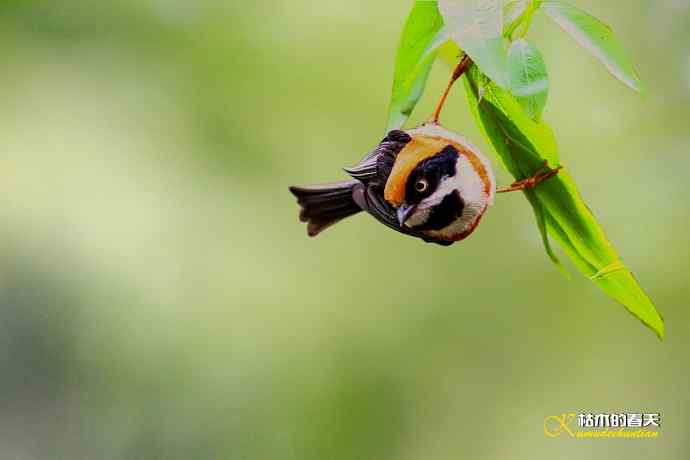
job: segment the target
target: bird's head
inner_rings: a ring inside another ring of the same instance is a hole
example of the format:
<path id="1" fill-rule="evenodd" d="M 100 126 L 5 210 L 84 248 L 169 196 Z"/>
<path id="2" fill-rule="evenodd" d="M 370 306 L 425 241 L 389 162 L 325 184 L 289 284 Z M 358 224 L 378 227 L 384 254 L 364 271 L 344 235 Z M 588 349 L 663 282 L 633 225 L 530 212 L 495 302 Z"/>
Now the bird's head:
<path id="1" fill-rule="evenodd" d="M 429 124 L 406 132 L 412 139 L 398 154 L 386 184 L 384 198 L 397 209 L 398 223 L 433 238 L 446 241 L 458 241 L 468 237 L 476 227 L 487 207 L 493 203 L 495 188 L 495 179 L 489 163 L 480 152 L 463 138 L 435 124 Z"/>

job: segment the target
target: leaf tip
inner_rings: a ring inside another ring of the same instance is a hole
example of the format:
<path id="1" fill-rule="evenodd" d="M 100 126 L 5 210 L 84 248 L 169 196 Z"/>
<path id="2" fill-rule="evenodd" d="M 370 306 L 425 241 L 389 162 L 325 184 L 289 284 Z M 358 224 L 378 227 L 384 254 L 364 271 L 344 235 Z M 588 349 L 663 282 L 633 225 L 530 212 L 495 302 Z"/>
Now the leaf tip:
<path id="1" fill-rule="evenodd" d="M 659 320 L 657 324 L 653 326 L 649 325 L 653 330 L 661 342 L 665 342 L 666 337 L 665 330 L 665 324 L 663 319 L 660 314 L 659 316 Z"/>

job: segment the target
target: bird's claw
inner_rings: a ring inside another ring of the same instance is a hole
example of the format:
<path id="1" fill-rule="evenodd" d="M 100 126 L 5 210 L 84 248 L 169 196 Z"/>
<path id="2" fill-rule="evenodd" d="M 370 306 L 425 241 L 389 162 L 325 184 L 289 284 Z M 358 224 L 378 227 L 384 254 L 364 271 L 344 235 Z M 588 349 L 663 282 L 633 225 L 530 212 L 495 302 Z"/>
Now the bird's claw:
<path id="1" fill-rule="evenodd" d="M 534 175 L 524 179 L 515 182 L 508 187 L 503 189 L 497 190 L 497 193 L 504 193 L 516 191 L 533 189 L 542 182 L 556 175 L 564 166 L 559 166 L 555 168 L 550 168 L 547 161 L 545 161 L 541 169 L 537 171 Z"/>

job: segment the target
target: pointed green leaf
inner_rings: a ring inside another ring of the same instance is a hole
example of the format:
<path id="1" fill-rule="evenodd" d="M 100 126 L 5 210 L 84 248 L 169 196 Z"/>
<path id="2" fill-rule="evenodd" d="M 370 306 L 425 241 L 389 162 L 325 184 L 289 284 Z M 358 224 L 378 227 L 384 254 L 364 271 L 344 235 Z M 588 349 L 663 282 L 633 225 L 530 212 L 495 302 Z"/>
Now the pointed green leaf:
<path id="1" fill-rule="evenodd" d="M 503 8 L 503 13 L 505 28 L 509 31 L 515 30 L 523 15 L 528 9 L 530 4 L 530 0 L 510 0 Z"/>
<path id="2" fill-rule="evenodd" d="M 608 240 L 604 232 L 581 197 L 574 181 L 567 170 L 561 170 L 559 174 L 544 182 L 527 194 L 534 208 L 541 232 L 545 224 L 547 233 L 555 239 L 578 269 L 611 297 L 625 306 L 631 313 L 664 339 L 664 323 L 652 302 L 639 285 L 630 271 L 622 262 Z M 512 95 L 491 82 L 487 81 L 474 67 L 464 78 L 470 106 L 475 119 L 507 169 L 518 180 L 534 174 L 546 160 L 552 168 L 559 165 L 558 154 L 553 134 L 548 126 L 531 119 Z M 479 92 L 483 86 L 483 98 L 479 101 Z M 551 248 L 547 245 L 547 253 Z"/>
<path id="3" fill-rule="evenodd" d="M 530 118 L 539 120 L 548 98 L 549 82 L 545 63 L 538 49 L 531 43 L 524 39 L 518 39 L 512 43 L 508 53 L 508 69 L 509 87 L 511 91 Z"/>
<path id="4" fill-rule="evenodd" d="M 387 130 L 399 128 L 404 124 L 411 114 L 423 92 L 437 52 L 431 45 L 438 40 L 438 34 L 443 25 L 443 21 L 439 13 L 436 1 L 416 0 L 406 22 L 400 41 L 395 62 L 394 80 L 391 99 L 388 112 Z"/>
<path id="5" fill-rule="evenodd" d="M 504 28 L 504 35 L 507 39 L 512 40 L 513 35 L 522 25 L 523 29 L 522 36 L 528 31 L 531 23 L 532 17 L 539 8 L 542 0 L 511 0 L 503 6 Z"/>
<path id="6" fill-rule="evenodd" d="M 635 69 L 624 50 L 615 37 L 610 27 L 588 13 L 560 0 L 547 0 L 542 3 L 541 7 L 557 24 L 600 61 L 612 75 L 637 92 L 643 92 L 643 85 Z"/>
<path id="7" fill-rule="evenodd" d="M 571 279 L 569 274 L 553 250 L 549 238 L 546 219 L 546 213 L 541 203 L 535 195 L 534 190 L 526 190 L 525 194 L 533 209 L 538 227 L 546 253 L 550 259 L 559 270 L 566 278 Z"/>
<path id="8" fill-rule="evenodd" d="M 507 87 L 507 44 L 503 34 L 503 0 L 439 0 L 438 7 L 453 39 L 492 80 L 502 87 Z"/>

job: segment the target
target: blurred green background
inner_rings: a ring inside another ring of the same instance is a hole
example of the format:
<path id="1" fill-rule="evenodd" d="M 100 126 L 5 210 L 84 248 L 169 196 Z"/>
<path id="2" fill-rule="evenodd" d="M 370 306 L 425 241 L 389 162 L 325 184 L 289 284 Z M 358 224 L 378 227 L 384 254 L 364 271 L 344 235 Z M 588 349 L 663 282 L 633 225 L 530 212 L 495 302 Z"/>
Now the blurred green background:
<path id="1" fill-rule="evenodd" d="M 435 247 L 391 231 L 361 214 L 309 240 L 287 186 L 340 179 L 340 167 L 357 162 L 382 137 L 396 45 L 410 2 L 156 0 L 82 1 L 5 0 L 0 6 L 0 235 L 0 459 L 513 459 L 636 458 L 687 459 L 690 451 L 689 334 L 690 0 L 575 1 L 610 23 L 631 53 L 650 92 L 642 99 L 609 77 L 603 68 L 541 15 L 529 35 L 542 47 L 554 82 L 545 117 L 556 130 L 563 159 L 618 250 L 666 317 L 668 340 L 664 343 L 582 277 L 565 280 L 545 257 L 529 204 L 519 195 L 501 197 L 472 238 L 451 248 Z M 663 424 L 659 440 L 580 440 L 547 438 L 543 432 L 544 417 L 571 411 L 661 412 Z M 487 149 L 469 116 L 462 91 L 453 93 L 444 123 Z M 413 121 L 429 115 L 450 71 L 438 65 Z M 499 184 L 512 181 L 500 171 Z"/>

